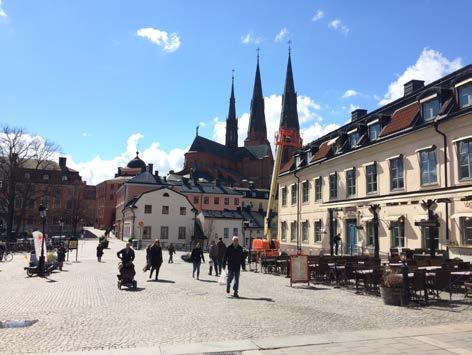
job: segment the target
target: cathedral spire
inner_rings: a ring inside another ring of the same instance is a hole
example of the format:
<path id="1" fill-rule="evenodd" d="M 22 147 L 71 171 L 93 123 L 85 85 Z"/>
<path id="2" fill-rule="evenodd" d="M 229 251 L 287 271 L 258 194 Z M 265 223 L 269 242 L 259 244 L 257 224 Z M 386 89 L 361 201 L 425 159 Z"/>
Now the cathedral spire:
<path id="1" fill-rule="evenodd" d="M 229 107 L 228 116 L 226 120 L 226 138 L 225 145 L 229 148 L 238 148 L 238 124 L 236 114 L 235 104 L 234 87 L 234 70 L 232 70 L 233 74 L 232 75 L 232 83 L 231 88 L 230 103 Z"/>
<path id="2" fill-rule="evenodd" d="M 257 61 L 255 78 L 253 91 L 253 95 L 251 101 L 250 116 L 248 129 L 248 133 L 247 137 L 245 141 L 245 146 L 252 145 L 261 145 L 267 143 L 267 132 L 264 108 L 264 99 L 262 89 L 261 78 L 259 64 L 259 47 L 257 50 Z"/>
<path id="3" fill-rule="evenodd" d="M 290 129 L 294 131 L 299 135 L 300 130 L 299 123 L 297 108 L 297 95 L 295 88 L 292 69 L 291 58 L 291 42 L 289 42 L 289 53 L 288 60 L 285 83 L 284 92 L 282 99 L 282 106 L 280 122 L 280 128 Z M 285 164 L 291 157 L 295 149 L 291 147 L 285 147 L 282 154 L 282 164 Z"/>
<path id="4" fill-rule="evenodd" d="M 282 102 L 282 109 L 280 123 L 280 127 L 291 128 L 299 131 L 299 122 L 297 108 L 297 94 L 295 90 L 292 68 L 291 59 L 291 48 L 289 42 L 289 53 L 288 60 L 285 83 L 284 92 Z"/>

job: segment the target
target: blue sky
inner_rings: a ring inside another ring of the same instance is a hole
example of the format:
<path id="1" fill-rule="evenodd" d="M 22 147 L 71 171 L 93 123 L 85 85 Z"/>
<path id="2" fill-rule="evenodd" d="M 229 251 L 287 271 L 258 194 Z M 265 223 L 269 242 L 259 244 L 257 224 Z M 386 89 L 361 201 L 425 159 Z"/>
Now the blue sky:
<path id="1" fill-rule="evenodd" d="M 304 138 L 308 141 L 348 121 L 352 107 L 375 109 L 381 103 L 397 97 L 404 81 L 414 78 L 431 81 L 472 61 L 472 53 L 465 40 L 470 36 L 470 17 L 472 1 L 456 0 L 454 6 L 431 0 L 401 1 L 278 1 L 274 0 L 206 1 L 140 1 L 82 0 L 52 1 L 2 0 L 0 4 L 0 123 L 22 127 L 59 144 L 72 165 L 80 170 L 85 179 L 95 183 L 113 175 L 117 166 L 124 164 L 134 152 L 138 143 L 146 162 L 153 162 L 162 172 L 178 168 L 199 124 L 201 135 L 221 141 L 227 112 L 232 69 L 235 68 L 235 87 L 241 139 L 245 133 L 255 70 L 256 48 L 260 47 L 262 80 L 270 138 L 277 124 L 287 59 L 287 40 L 292 40 L 293 65 Z"/>

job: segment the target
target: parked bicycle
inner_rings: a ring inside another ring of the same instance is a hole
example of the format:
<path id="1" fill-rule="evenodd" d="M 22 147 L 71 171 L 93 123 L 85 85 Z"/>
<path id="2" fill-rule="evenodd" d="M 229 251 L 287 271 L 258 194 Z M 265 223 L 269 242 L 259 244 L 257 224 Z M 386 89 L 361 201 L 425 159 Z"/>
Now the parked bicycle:
<path id="1" fill-rule="evenodd" d="M 13 259 L 13 254 L 8 250 L 2 251 L 0 248 L 0 262 L 11 262 Z"/>

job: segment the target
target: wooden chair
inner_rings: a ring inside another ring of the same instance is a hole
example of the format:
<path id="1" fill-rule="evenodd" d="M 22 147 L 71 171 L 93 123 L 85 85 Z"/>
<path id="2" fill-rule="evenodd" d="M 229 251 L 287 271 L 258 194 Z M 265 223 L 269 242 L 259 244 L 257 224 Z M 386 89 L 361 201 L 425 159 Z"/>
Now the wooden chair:
<path id="1" fill-rule="evenodd" d="M 449 292 L 450 298 L 450 302 L 452 299 L 452 293 L 451 276 L 450 271 L 446 270 L 436 270 L 434 280 L 432 286 L 436 294 L 437 299 L 440 299 L 439 292 L 441 291 L 445 292 Z"/>
<path id="2" fill-rule="evenodd" d="M 428 301 L 428 294 L 426 282 L 426 278 L 425 271 L 423 270 L 418 270 L 420 271 L 415 271 L 414 274 L 413 278 L 409 280 L 410 286 L 410 288 L 412 299 L 419 301 L 422 299 L 427 305 Z"/>

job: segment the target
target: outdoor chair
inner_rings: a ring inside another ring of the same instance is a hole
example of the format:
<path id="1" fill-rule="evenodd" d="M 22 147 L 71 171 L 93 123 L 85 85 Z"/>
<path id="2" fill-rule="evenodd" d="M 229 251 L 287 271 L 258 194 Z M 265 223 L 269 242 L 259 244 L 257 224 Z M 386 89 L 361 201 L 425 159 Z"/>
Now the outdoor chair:
<path id="1" fill-rule="evenodd" d="M 415 259 L 416 263 L 417 266 L 420 267 L 430 266 L 430 264 L 428 260 L 422 259 Z"/>
<path id="2" fill-rule="evenodd" d="M 464 298 L 471 297 L 472 299 L 472 282 L 466 282 L 464 283 L 465 291 Z"/>
<path id="3" fill-rule="evenodd" d="M 471 270 L 471 263 L 469 262 L 460 262 L 456 265 L 458 265 L 458 270 L 461 271 L 467 271 Z"/>
<path id="4" fill-rule="evenodd" d="M 431 267 L 432 266 L 442 266 L 443 262 L 444 264 L 444 259 L 441 257 L 434 257 L 436 258 L 431 258 L 429 259 Z"/>
<path id="5" fill-rule="evenodd" d="M 366 275 L 365 283 L 366 283 L 368 289 L 372 291 L 378 292 L 379 290 L 379 286 L 381 283 L 383 274 L 385 269 L 384 268 L 379 266 L 375 266 L 372 273 Z"/>
<path id="6" fill-rule="evenodd" d="M 320 262 L 317 268 L 316 273 L 316 279 L 320 281 L 331 283 L 335 278 L 335 275 L 333 270 L 329 267 L 328 263 L 322 262 Z"/>
<path id="7" fill-rule="evenodd" d="M 410 286 L 411 296 L 413 300 L 420 301 L 422 298 L 427 305 L 428 302 L 428 294 L 426 280 L 426 275 L 424 270 L 414 272 L 413 278 L 409 280 Z"/>
<path id="8" fill-rule="evenodd" d="M 448 292 L 450 297 L 450 302 L 452 299 L 452 293 L 451 276 L 450 271 L 446 270 L 436 270 L 434 280 L 432 286 L 434 291 L 435 291 L 437 299 L 440 299 L 439 293 L 440 291 L 444 292 Z"/>

